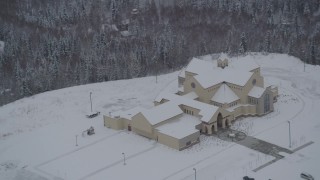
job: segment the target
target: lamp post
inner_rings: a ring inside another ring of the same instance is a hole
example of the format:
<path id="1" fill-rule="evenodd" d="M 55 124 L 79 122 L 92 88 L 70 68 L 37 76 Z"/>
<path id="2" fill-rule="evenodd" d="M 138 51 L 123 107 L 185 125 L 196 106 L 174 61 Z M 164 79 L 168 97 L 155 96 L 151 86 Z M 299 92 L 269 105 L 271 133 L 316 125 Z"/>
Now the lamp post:
<path id="1" fill-rule="evenodd" d="M 77 139 L 78 135 L 76 135 L 76 146 L 78 146 Z"/>
<path id="2" fill-rule="evenodd" d="M 92 97 L 91 99 L 92 92 L 90 92 L 90 96 L 91 108 L 91 113 L 92 111 Z"/>
<path id="3" fill-rule="evenodd" d="M 193 168 L 193 169 L 195 173 L 195 180 L 197 179 L 197 172 L 196 168 Z"/>
<path id="4" fill-rule="evenodd" d="M 126 165 L 126 160 L 125 153 L 122 153 L 123 157 L 123 164 Z"/>
<path id="5" fill-rule="evenodd" d="M 290 121 L 287 121 L 289 126 L 289 148 L 291 148 L 291 126 Z"/>

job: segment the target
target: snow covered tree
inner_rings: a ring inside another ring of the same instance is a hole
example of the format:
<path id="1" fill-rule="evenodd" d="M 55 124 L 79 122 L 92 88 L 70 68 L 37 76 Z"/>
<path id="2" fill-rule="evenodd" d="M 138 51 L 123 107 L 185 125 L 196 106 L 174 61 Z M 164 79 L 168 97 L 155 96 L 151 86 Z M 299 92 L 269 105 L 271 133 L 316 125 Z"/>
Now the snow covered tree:
<path id="1" fill-rule="evenodd" d="M 267 31 L 264 41 L 264 52 L 271 52 L 271 32 L 269 31 Z"/>
<path id="2" fill-rule="evenodd" d="M 241 35 L 240 45 L 239 52 L 241 54 L 242 54 L 246 53 L 248 49 L 247 46 L 247 38 L 245 33 L 244 31 Z"/>

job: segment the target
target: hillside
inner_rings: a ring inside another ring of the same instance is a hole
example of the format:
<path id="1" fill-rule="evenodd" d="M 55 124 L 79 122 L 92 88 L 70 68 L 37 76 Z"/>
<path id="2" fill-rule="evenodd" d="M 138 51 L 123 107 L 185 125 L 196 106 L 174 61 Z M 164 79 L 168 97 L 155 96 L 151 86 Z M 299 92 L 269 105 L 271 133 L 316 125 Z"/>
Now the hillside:
<path id="1" fill-rule="evenodd" d="M 320 81 L 317 77 L 320 73 L 320 66 L 306 65 L 304 72 L 304 64 L 298 59 L 291 56 L 280 54 L 273 54 L 265 55 L 254 53 L 234 60 L 243 61 L 247 59 L 254 59 L 261 67 L 261 71 L 267 84 L 273 84 L 279 87 L 279 98 L 274 112 L 265 116 L 242 118 L 236 121 L 232 127 L 243 131 L 250 135 L 267 141 L 283 147 L 288 148 L 288 119 L 291 123 L 292 139 L 292 150 L 310 141 L 315 143 L 292 154 L 284 154 L 285 158 L 278 161 L 256 172 L 251 171 L 274 158 L 233 143 L 221 140 L 214 136 L 201 136 L 201 143 L 183 151 L 177 151 L 127 131 L 117 131 L 103 127 L 102 115 L 90 120 L 84 116 L 90 112 L 90 92 L 92 92 L 93 111 L 99 111 L 103 114 L 137 106 L 151 107 L 153 99 L 162 91 L 175 91 L 177 87 L 177 76 L 180 71 L 156 77 L 152 76 L 143 78 L 105 82 L 72 87 L 43 93 L 19 100 L 0 107 L 0 179 L 16 180 L 35 179 L 41 180 L 52 179 L 157 179 L 181 179 L 190 180 L 194 178 L 193 168 L 197 168 L 197 178 L 202 179 L 214 179 L 218 180 L 233 179 L 240 179 L 246 175 L 260 179 L 300 179 L 299 175 L 301 171 L 305 171 L 313 175 L 317 180 L 320 176 L 317 165 L 320 160 L 318 153 L 320 149 L 319 141 L 320 131 L 319 113 L 318 108 L 320 104 Z M 92 136 L 82 136 L 82 132 L 91 126 L 95 128 L 96 134 Z M 124 167 L 122 152 L 126 153 L 127 159 Z M 211 56 L 205 56 L 201 59 L 210 60 Z M 76 147 L 76 135 L 78 145 Z"/>
<path id="2" fill-rule="evenodd" d="M 207 54 L 224 52 L 235 56 L 244 54 L 248 52 L 285 53 L 299 58 L 309 64 L 320 64 L 320 45 L 320 4 L 318 0 L 175 0 L 59 0 L 52 1 L 47 0 L 8 0 L 0 2 L 0 39 L 5 45 L 0 50 L 0 105 L 25 97 L 47 91 L 84 84 L 140 77 L 176 71 L 186 64 L 191 57 Z"/>

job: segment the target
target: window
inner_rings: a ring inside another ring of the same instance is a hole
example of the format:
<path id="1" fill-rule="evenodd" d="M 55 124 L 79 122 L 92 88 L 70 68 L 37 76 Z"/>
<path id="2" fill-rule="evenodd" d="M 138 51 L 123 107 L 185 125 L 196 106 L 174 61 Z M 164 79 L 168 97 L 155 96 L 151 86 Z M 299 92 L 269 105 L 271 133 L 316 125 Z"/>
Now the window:
<path id="1" fill-rule="evenodd" d="M 191 85 L 192 88 L 195 88 L 196 86 L 194 82 L 192 82 Z"/>
<path id="2" fill-rule="evenodd" d="M 264 99 L 264 113 L 266 113 L 270 111 L 270 101 L 269 94 L 265 94 Z"/>
<path id="3" fill-rule="evenodd" d="M 186 142 L 186 146 L 187 146 L 191 145 L 191 141 L 187 141 L 189 142 Z"/>
<path id="4" fill-rule="evenodd" d="M 252 81 L 252 85 L 255 85 L 256 83 L 256 79 L 253 79 Z"/>

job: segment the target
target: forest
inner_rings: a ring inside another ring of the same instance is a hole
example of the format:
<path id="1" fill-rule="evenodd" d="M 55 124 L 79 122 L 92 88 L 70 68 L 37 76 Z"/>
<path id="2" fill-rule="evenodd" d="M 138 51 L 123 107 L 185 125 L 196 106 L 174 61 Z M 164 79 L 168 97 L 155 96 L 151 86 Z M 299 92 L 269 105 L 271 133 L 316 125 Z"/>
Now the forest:
<path id="1" fill-rule="evenodd" d="M 208 54 L 224 52 L 232 56 L 241 56 L 251 52 L 276 53 L 285 53 L 299 58 L 306 63 L 320 65 L 320 0 L 170 0 L 24 0 L 1 0 L 0 5 L 0 106 L 24 97 L 51 90 L 83 84 L 133 78 L 164 73 L 175 71 L 185 66 L 192 57 Z"/>

